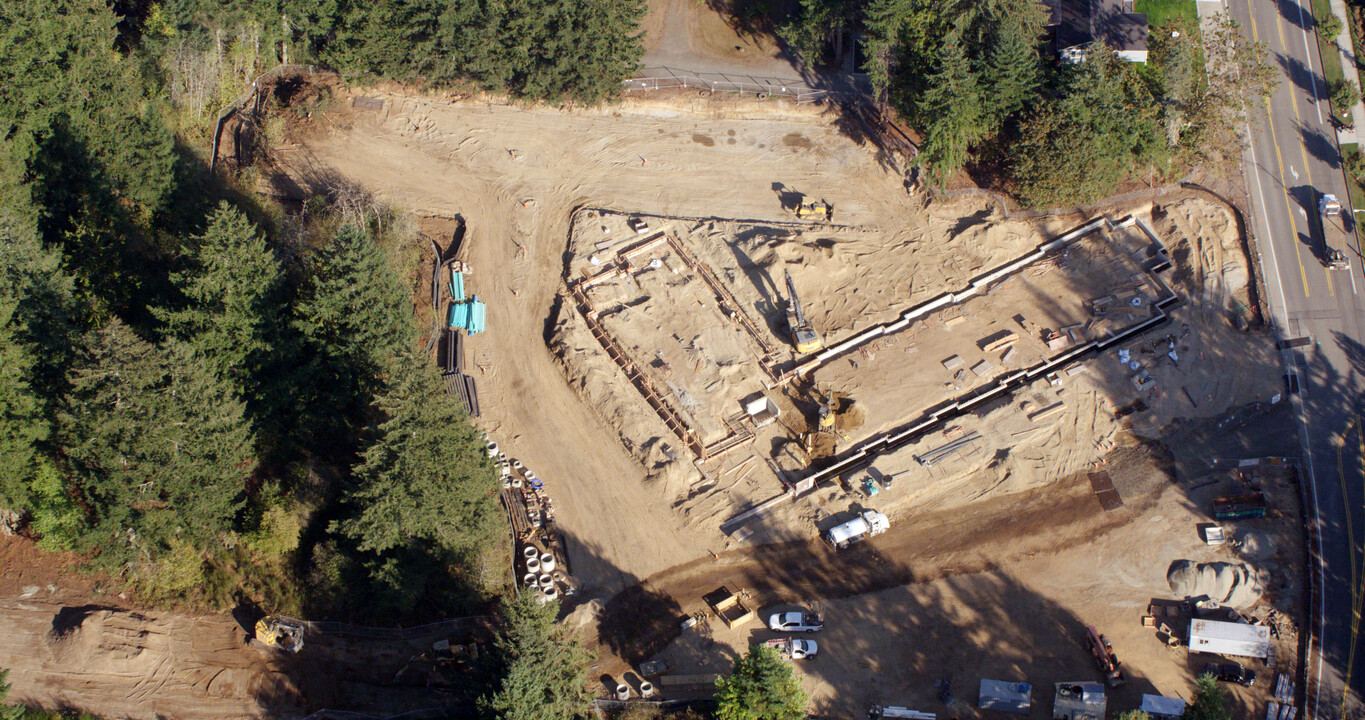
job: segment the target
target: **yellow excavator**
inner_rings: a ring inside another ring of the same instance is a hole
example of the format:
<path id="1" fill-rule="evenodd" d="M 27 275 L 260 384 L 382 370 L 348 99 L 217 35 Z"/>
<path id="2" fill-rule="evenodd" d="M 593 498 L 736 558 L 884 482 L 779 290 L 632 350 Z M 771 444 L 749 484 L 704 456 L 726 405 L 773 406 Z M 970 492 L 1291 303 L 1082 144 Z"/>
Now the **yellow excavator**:
<path id="1" fill-rule="evenodd" d="M 299 652 L 304 644 L 304 627 L 302 621 L 275 615 L 269 615 L 260 619 L 255 626 L 255 638 L 268 647 L 276 648 L 293 653 Z"/>
<path id="2" fill-rule="evenodd" d="M 785 278 L 789 295 L 787 303 L 787 320 L 792 336 L 793 343 L 797 352 L 803 354 L 820 351 L 824 347 L 821 339 L 803 313 L 790 272 L 786 270 Z"/>

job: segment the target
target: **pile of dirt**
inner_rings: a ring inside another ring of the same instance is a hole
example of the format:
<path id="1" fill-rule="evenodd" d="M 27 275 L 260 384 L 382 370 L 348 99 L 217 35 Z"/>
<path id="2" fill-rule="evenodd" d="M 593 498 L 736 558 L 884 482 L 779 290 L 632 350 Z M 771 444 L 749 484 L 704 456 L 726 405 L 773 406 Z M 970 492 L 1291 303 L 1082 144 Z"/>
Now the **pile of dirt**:
<path id="1" fill-rule="evenodd" d="M 1166 576 L 1174 596 L 1186 598 L 1208 598 L 1223 605 L 1238 608 L 1245 608 L 1256 604 L 1261 596 L 1263 589 L 1255 569 L 1248 565 L 1222 562 L 1198 563 L 1188 560 L 1176 560 L 1170 567 Z"/>

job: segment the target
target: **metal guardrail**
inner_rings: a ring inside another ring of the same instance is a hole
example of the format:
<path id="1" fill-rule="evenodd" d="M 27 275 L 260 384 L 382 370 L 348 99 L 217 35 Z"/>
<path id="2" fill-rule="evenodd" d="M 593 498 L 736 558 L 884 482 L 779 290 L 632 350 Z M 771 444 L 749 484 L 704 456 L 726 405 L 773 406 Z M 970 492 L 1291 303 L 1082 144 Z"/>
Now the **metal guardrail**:
<path id="1" fill-rule="evenodd" d="M 798 104 L 812 103 L 832 98 L 836 95 L 830 91 L 811 87 L 807 82 L 799 79 L 755 76 L 746 74 L 724 73 L 699 73 L 681 69 L 661 66 L 640 69 L 633 77 L 623 81 L 623 92 L 653 91 L 665 89 L 690 88 L 713 92 L 752 93 L 763 99 L 770 97 L 792 99 Z"/>

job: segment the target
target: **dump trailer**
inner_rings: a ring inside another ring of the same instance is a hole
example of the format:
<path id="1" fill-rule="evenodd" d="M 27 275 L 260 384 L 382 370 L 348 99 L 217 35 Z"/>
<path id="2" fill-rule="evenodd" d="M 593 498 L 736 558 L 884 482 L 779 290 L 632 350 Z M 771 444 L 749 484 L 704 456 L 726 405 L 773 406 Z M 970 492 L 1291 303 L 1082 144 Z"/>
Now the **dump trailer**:
<path id="1" fill-rule="evenodd" d="M 889 521 L 885 515 L 876 511 L 868 510 L 861 513 L 859 517 L 829 529 L 824 535 L 824 539 L 835 549 L 844 549 L 865 539 L 882 533 L 889 529 Z"/>
<path id="2" fill-rule="evenodd" d="M 1345 252 L 1349 236 L 1346 230 L 1343 207 L 1334 194 L 1322 194 L 1319 203 L 1319 214 L 1321 218 L 1323 233 L 1323 262 L 1330 270 L 1350 270 L 1350 262 Z"/>
<path id="3" fill-rule="evenodd" d="M 793 343 L 798 353 L 804 354 L 818 351 L 823 349 L 823 343 L 820 337 L 814 330 L 804 313 L 791 276 L 787 270 L 785 277 L 788 292 L 787 309 L 787 320 Z"/>

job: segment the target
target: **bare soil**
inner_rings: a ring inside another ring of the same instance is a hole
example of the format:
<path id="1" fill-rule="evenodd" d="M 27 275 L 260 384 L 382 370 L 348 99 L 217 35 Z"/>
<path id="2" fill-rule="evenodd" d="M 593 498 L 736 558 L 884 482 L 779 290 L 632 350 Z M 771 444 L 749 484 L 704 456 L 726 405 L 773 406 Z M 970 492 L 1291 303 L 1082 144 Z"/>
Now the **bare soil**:
<path id="1" fill-rule="evenodd" d="M 1168 195 L 1111 208 L 1115 219 L 1133 211 L 1150 220 L 1177 262 L 1170 282 L 1187 300 L 1163 329 L 1126 347 L 1156 382 L 1140 391 L 1115 356 L 1099 356 L 1056 384 L 1044 381 L 876 463 L 897 482 L 871 499 L 857 492 L 858 476 L 819 490 L 759 518 L 746 542 L 723 536 L 717 526 L 737 509 L 781 490 L 775 476 L 735 470 L 751 455 L 799 470 L 800 458 L 773 435 L 709 468 L 666 457 L 669 432 L 583 326 L 566 288 L 584 267 L 571 222 L 582 207 L 681 219 L 678 230 L 786 352 L 780 309 L 762 293 L 790 267 L 817 328 L 828 338 L 847 337 L 1079 225 L 1085 218 L 1006 219 L 986 198 L 924 200 L 906 195 L 902 163 L 847 136 L 833 110 L 686 95 L 626 100 L 610 108 L 553 110 L 385 87 L 364 91 L 385 101 L 381 111 L 352 111 L 345 102 L 296 126 L 272 158 L 266 190 L 295 201 L 339 185 L 361 187 L 408 211 L 444 247 L 459 216 L 467 223 L 467 290 L 488 303 L 488 332 L 468 338 L 466 369 L 478 378 L 483 429 L 545 481 L 579 589 L 570 615 L 601 653 L 596 672 L 619 678 L 641 659 L 665 657 L 683 674 L 723 673 L 733 655 L 766 636 L 757 624 L 730 630 L 713 618 L 684 633 L 679 623 L 719 584 L 743 589 L 760 614 L 795 603 L 820 605 L 829 620 L 818 658 L 799 666 L 817 714 L 851 718 L 872 702 L 935 708 L 934 680 L 952 677 L 958 717 L 971 714 L 980 677 L 1034 681 L 1034 717 L 1049 712 L 1052 681 L 1095 678 L 1078 639 L 1086 624 L 1095 624 L 1112 638 L 1133 679 L 1109 706 L 1126 710 L 1140 691 L 1182 695 L 1199 659 L 1163 647 L 1140 621 L 1150 600 L 1168 596 L 1163 575 L 1171 560 L 1233 558 L 1238 548 L 1203 546 L 1194 528 L 1207 519 L 1209 494 L 1259 481 L 1274 494 L 1278 517 L 1232 528 L 1262 534 L 1272 552 L 1256 557 L 1275 589 L 1253 614 L 1299 614 L 1295 490 L 1288 479 L 1209 476 L 1207 443 L 1262 432 L 1228 453 L 1265 454 L 1279 439 L 1284 403 L 1239 430 L 1197 431 L 1279 388 L 1268 336 L 1234 328 L 1246 272 L 1228 215 L 1202 198 Z M 443 696 L 415 680 L 393 680 L 419 645 L 327 638 L 294 659 L 258 652 L 231 618 L 141 612 L 95 598 L 96 584 L 73 585 L 67 595 L 42 572 L 10 578 L 32 547 L 1 540 L 0 636 L 20 638 L 0 651 L 18 696 L 126 716 L 251 717 L 326 706 L 349 709 L 414 708 Z M 904 339 L 820 369 L 815 380 L 853 400 L 844 431 L 866 437 L 948 392 L 943 357 L 980 351 L 977 341 L 1007 327 L 1021 309 L 1039 329 L 1076 318 L 1080 302 L 1102 292 L 1062 269 L 1003 290 L 947 334 L 926 326 L 911 354 Z M 716 418 L 754 386 L 742 341 L 715 330 L 714 308 L 696 304 L 695 284 L 664 269 L 644 284 L 650 300 L 612 327 L 643 356 L 678 334 L 734 375 L 733 387 L 710 385 L 683 344 L 664 359 L 679 374 L 692 361 L 692 396 Z M 816 541 L 819 530 L 873 505 L 892 516 L 893 530 L 851 551 L 836 554 Z M 833 202 L 839 226 L 744 235 L 755 228 L 792 226 L 784 192 Z M 913 456 L 968 431 L 983 436 L 972 450 L 927 470 Z M 1090 488 L 1089 472 L 1107 470 L 1125 503 L 1105 513 Z M 799 396 L 780 394 L 786 419 L 797 424 L 809 408 Z M 1293 621 L 1284 621 L 1282 667 L 1293 667 Z M 1270 682 L 1237 694 L 1248 713 Z"/>

